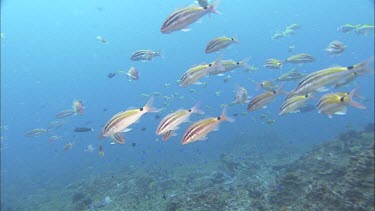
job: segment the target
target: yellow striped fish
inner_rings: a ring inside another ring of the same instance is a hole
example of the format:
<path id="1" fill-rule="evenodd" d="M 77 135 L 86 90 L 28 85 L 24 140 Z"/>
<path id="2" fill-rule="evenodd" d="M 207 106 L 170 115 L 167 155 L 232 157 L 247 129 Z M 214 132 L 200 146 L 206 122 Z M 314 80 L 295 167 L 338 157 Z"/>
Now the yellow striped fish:
<path id="1" fill-rule="evenodd" d="M 239 41 L 238 40 L 232 37 L 229 37 L 223 36 L 214 39 L 208 42 L 205 49 L 205 53 L 210 53 L 219 51 L 227 47 L 233 43 L 237 43 L 238 45 Z"/>
<path id="2" fill-rule="evenodd" d="M 197 81 L 207 75 L 212 71 L 216 70 L 224 70 L 224 68 L 221 63 L 221 56 L 219 56 L 213 63 L 207 64 L 203 64 L 195 66 L 191 68 L 187 71 L 184 74 L 181 78 L 180 81 L 180 86 L 182 87 L 186 87 L 194 83 L 197 83 Z"/>
<path id="3" fill-rule="evenodd" d="M 221 63 L 221 65 L 225 68 L 221 70 L 219 69 L 214 69 L 208 74 L 212 75 L 216 75 L 221 76 L 225 75 L 223 73 L 231 71 L 237 68 L 244 67 L 242 68 L 249 69 L 250 67 L 247 63 L 250 59 L 251 58 L 247 58 L 239 62 L 237 62 L 233 60 L 222 60 Z"/>
<path id="4" fill-rule="evenodd" d="M 180 9 L 176 10 L 170 15 L 166 18 L 160 30 L 163 34 L 168 34 L 178 30 L 189 31 L 188 26 L 193 23 L 197 21 L 202 17 L 207 14 L 211 13 L 215 13 L 220 14 L 215 8 L 216 7 L 218 3 L 216 2 L 212 4 L 205 7 L 196 6 L 194 5 L 190 6 Z"/>
<path id="5" fill-rule="evenodd" d="M 281 85 L 278 90 L 272 91 L 268 91 L 259 95 L 255 96 L 249 103 L 247 109 L 247 111 L 253 111 L 262 108 L 266 107 L 267 105 L 275 99 L 277 95 L 282 94 L 285 92 L 281 90 Z"/>
<path id="6" fill-rule="evenodd" d="M 196 105 L 190 109 L 186 110 L 182 109 L 176 111 L 164 117 L 159 124 L 158 129 L 157 127 L 156 133 L 157 135 L 161 135 L 166 133 L 169 131 L 173 130 L 177 130 L 179 125 L 183 123 L 184 122 L 188 121 L 191 114 L 196 113 L 203 113 L 202 111 L 198 110 L 198 105 Z"/>
<path id="7" fill-rule="evenodd" d="M 356 93 L 358 89 L 359 88 L 354 89 L 348 93 L 343 92 L 339 92 L 326 94 L 320 98 L 320 99 L 317 105 L 318 109 L 318 112 L 321 113 L 327 114 L 329 118 L 332 118 L 333 114 L 340 115 L 345 115 L 347 111 L 347 105 L 350 105 L 359 109 L 365 109 L 367 108 L 363 105 L 357 102 L 352 99 L 353 97 Z"/>
<path id="8" fill-rule="evenodd" d="M 188 144 L 197 141 L 202 140 L 206 140 L 207 138 L 207 134 L 216 129 L 221 122 L 226 121 L 233 122 L 234 120 L 226 116 L 225 109 L 224 109 L 221 115 L 217 117 L 213 118 L 207 118 L 196 122 L 191 125 L 186 131 L 182 139 L 181 144 Z"/>
<path id="9" fill-rule="evenodd" d="M 306 102 L 313 97 L 313 94 L 306 94 L 304 95 L 299 95 L 291 97 L 285 100 L 280 109 L 279 115 L 281 115 L 291 113 L 296 113 L 301 111 L 299 109 L 304 106 L 305 106 Z"/>
<path id="10" fill-rule="evenodd" d="M 307 63 L 315 61 L 315 58 L 308 54 L 302 53 L 300 54 L 299 54 L 291 56 L 284 60 L 284 63 L 292 63 L 296 64 L 303 63 Z"/>
<path id="11" fill-rule="evenodd" d="M 158 110 L 154 108 L 151 107 L 153 101 L 153 97 L 151 97 L 144 107 L 143 107 L 136 109 L 131 109 L 121 112 L 118 113 L 111 118 L 103 128 L 101 133 L 99 134 L 99 138 L 106 137 L 110 137 L 116 134 L 117 133 L 125 131 L 129 126 L 137 121 L 140 117 L 146 113 L 151 112 L 158 112 Z"/>
<path id="12" fill-rule="evenodd" d="M 371 58 L 359 63 L 352 66 L 344 67 L 333 67 L 314 72 L 308 75 L 301 80 L 295 89 L 292 93 L 295 94 L 304 94 L 314 92 L 320 92 L 328 90 L 326 86 L 332 85 L 345 79 L 351 74 L 355 72 L 360 73 L 367 71 L 367 65 L 374 59 Z"/>

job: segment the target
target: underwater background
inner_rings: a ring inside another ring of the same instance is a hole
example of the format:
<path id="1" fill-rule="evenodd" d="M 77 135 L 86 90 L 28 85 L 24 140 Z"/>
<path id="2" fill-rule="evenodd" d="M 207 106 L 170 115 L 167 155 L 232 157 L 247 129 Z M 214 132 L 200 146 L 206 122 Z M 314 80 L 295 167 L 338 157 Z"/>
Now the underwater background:
<path id="1" fill-rule="evenodd" d="M 362 165 L 371 171 L 363 173 L 373 191 L 373 162 L 369 157 L 373 156 L 373 150 L 374 94 L 374 73 L 361 75 L 353 82 L 338 90 L 348 92 L 357 86 L 366 110 L 349 107 L 346 115 L 334 115 L 333 119 L 315 111 L 278 116 L 279 109 L 285 97 L 279 96 L 266 108 L 247 113 L 245 105 L 227 106 L 227 112 L 235 121 L 222 123 L 217 131 L 210 133 L 207 140 L 185 145 L 180 143 L 183 133 L 191 123 L 184 123 L 175 136 L 164 142 L 154 133 L 160 120 L 169 113 L 181 108 L 188 109 L 198 102 L 205 115 L 192 115 L 191 122 L 208 117 L 220 116 L 224 106 L 234 101 L 236 86 L 244 86 L 252 97 L 261 93 L 249 79 L 258 81 L 275 79 L 294 67 L 305 74 L 336 65 L 347 66 L 355 64 L 374 56 L 374 32 L 364 35 L 353 32 L 343 33 L 336 29 L 343 24 L 374 24 L 374 2 L 365 0 L 327 1 L 268 0 L 260 1 L 221 0 L 217 8 L 222 14 L 211 14 L 202 18 L 200 22 L 192 24 L 189 32 L 160 33 L 160 27 L 167 16 L 176 9 L 193 4 L 189 0 L 171 1 L 101 1 L 97 0 L 69 1 L 40 1 L 2 0 L 1 5 L 1 77 L 1 210 L 311 210 L 330 210 L 339 207 L 343 210 L 373 210 L 373 192 L 352 198 L 330 186 L 325 189 L 333 192 L 322 198 L 306 197 L 299 201 L 290 199 L 311 192 L 322 182 L 342 176 L 351 166 L 350 156 L 357 156 L 357 160 L 366 159 Z M 204 49 L 209 40 L 223 35 L 234 36 L 241 42 L 224 50 L 222 58 L 240 61 L 251 56 L 249 63 L 259 70 L 247 72 L 239 68 L 222 77 L 212 76 L 200 79 L 208 85 L 193 85 L 183 88 L 176 82 L 191 66 L 215 60 L 221 53 L 205 54 Z M 164 108 L 160 113 L 147 113 L 125 135 L 126 145 L 111 144 L 109 139 L 99 140 L 98 135 L 104 125 L 114 114 L 131 107 L 143 107 L 151 95 L 155 96 L 153 107 Z M 71 116 L 40 136 L 26 138 L 25 133 L 35 128 L 48 128 L 58 112 L 70 108 L 73 100 L 81 100 L 86 108 L 84 114 Z M 270 70 L 262 66 L 268 58 L 285 58 L 298 53 L 309 53 L 317 60 L 303 65 L 284 64 L 281 70 Z M 131 53 L 141 49 L 161 50 L 162 56 L 147 62 L 130 61 Z M 340 40 L 348 47 L 340 56 L 328 56 L 324 49 L 332 40 Z M 129 81 L 127 76 L 118 74 L 112 79 L 107 74 L 120 70 L 126 71 L 133 66 L 141 72 L 139 80 Z M 290 24 L 298 24 L 302 27 L 293 35 L 276 40 L 270 38 Z M 313 207 L 328 201 L 329 197 L 338 199 L 333 208 Z M 320 161 L 325 158 L 330 165 L 308 162 L 308 153 L 317 153 L 313 160 Z M 290 92 L 298 82 L 285 82 L 282 88 Z M 78 127 L 92 127 L 93 131 L 78 133 L 73 130 Z M 323 176 L 307 177 L 325 170 L 334 173 Z M 336 187 L 351 189 L 349 179 Z M 53 134 L 62 138 L 52 143 L 47 142 Z M 96 36 L 103 36 L 109 44 L 97 41 Z M 97 156 L 100 144 L 103 148 L 104 156 Z M 303 183 L 290 185 L 285 178 Z M 84 151 L 90 144 L 95 148 L 93 152 Z M 63 149 L 68 143 L 74 144 L 69 151 Z M 339 171 L 335 171 L 337 162 L 343 162 Z M 290 45 L 295 45 L 293 52 L 287 52 Z M 337 143 L 337 147 L 327 146 L 328 142 Z M 326 147 L 327 156 L 319 154 Z M 374 66 L 372 62 L 369 67 L 373 72 Z M 300 207 L 305 203 L 311 207 Z M 298 173 L 303 168 L 307 172 Z"/>

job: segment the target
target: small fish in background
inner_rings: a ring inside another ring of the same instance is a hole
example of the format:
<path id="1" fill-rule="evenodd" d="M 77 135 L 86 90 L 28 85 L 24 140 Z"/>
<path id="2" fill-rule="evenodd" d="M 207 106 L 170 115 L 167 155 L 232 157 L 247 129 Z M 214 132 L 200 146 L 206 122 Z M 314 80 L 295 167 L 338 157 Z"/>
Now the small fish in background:
<path id="1" fill-rule="evenodd" d="M 271 58 L 266 60 L 264 65 L 263 66 L 269 69 L 280 69 L 282 68 L 282 64 L 284 64 L 278 59 Z"/>
<path id="2" fill-rule="evenodd" d="M 91 153 L 92 152 L 96 149 L 90 144 L 91 145 L 88 145 L 86 149 L 83 151 Z"/>
<path id="3" fill-rule="evenodd" d="M 305 63 L 314 62 L 316 59 L 310 55 L 308 54 L 302 53 L 300 54 L 294 55 L 289 57 L 286 59 L 285 59 L 283 63 L 292 63 L 296 64 Z"/>
<path id="4" fill-rule="evenodd" d="M 297 29 L 301 29 L 301 25 L 297 24 L 292 24 L 288 26 L 287 25 L 286 29 L 297 30 Z"/>
<path id="5" fill-rule="evenodd" d="M 257 86 L 256 85 L 256 89 L 257 91 L 261 89 L 268 91 L 272 91 L 271 92 L 276 90 L 277 89 L 277 85 L 272 82 L 273 81 L 264 80 L 263 81 L 259 83 L 257 82 L 255 82 Z"/>
<path id="6" fill-rule="evenodd" d="M 64 151 L 68 151 L 71 150 L 72 146 L 73 148 L 73 144 L 74 143 L 70 142 L 69 143 L 65 145 L 63 149 Z"/>
<path id="7" fill-rule="evenodd" d="M 72 116 L 77 114 L 75 110 L 73 109 L 68 109 L 70 110 L 65 110 L 58 113 L 55 117 L 56 119 L 60 119 Z"/>
<path id="8" fill-rule="evenodd" d="M 74 132 L 90 132 L 95 130 L 92 128 L 82 127 L 78 127 L 74 129 Z"/>
<path id="9" fill-rule="evenodd" d="M 244 87 L 240 86 L 238 86 L 236 91 L 235 98 L 235 102 L 234 100 L 233 104 L 242 104 L 247 103 L 249 96 L 248 97 L 248 92 Z"/>
<path id="10" fill-rule="evenodd" d="M 127 75 L 129 77 L 129 81 L 138 80 L 139 78 L 139 74 L 138 70 L 134 67 L 132 67 L 128 70 Z"/>
<path id="11" fill-rule="evenodd" d="M 337 28 L 337 31 L 341 32 L 346 33 L 350 32 L 357 28 L 359 25 L 348 24 L 344 24 Z"/>
<path id="12" fill-rule="evenodd" d="M 25 136 L 30 137 L 36 137 L 46 133 L 48 130 L 43 128 L 37 128 L 35 129 L 34 129 L 26 133 Z"/>
<path id="13" fill-rule="evenodd" d="M 102 43 L 107 44 L 109 43 L 104 39 L 105 38 L 101 36 L 97 36 L 96 39 Z"/>
<path id="14" fill-rule="evenodd" d="M 52 143 L 62 138 L 61 137 L 61 136 L 54 135 L 54 136 L 49 137 L 48 142 L 48 143 Z"/>
<path id="15" fill-rule="evenodd" d="M 107 77 L 111 79 L 115 77 L 116 75 L 116 73 L 108 73 Z"/>
<path id="16" fill-rule="evenodd" d="M 294 81 L 302 78 L 306 75 L 299 72 L 295 69 L 293 69 L 288 72 L 282 75 L 275 80 L 278 81 Z"/>
<path id="17" fill-rule="evenodd" d="M 211 13 L 222 14 L 215 9 L 216 8 L 218 3 L 216 2 L 214 3 L 209 5 L 205 7 L 197 6 L 192 5 L 181 9 L 178 9 L 171 13 L 164 21 L 160 29 L 161 33 L 165 34 L 169 34 L 175 31 L 177 31 L 181 30 L 185 32 L 191 30 L 187 27 L 193 23 L 197 21 L 202 17 L 207 14 Z"/>
<path id="18" fill-rule="evenodd" d="M 75 111 L 76 113 L 81 115 L 84 114 L 84 110 L 85 108 L 81 100 L 74 100 L 73 103 L 72 107 Z"/>
<path id="19" fill-rule="evenodd" d="M 273 40 L 278 40 L 284 37 L 284 34 L 282 33 L 276 33 L 270 38 Z"/>
<path id="20" fill-rule="evenodd" d="M 151 61 L 154 57 L 159 56 L 159 57 L 162 56 L 161 51 L 145 50 L 136 50 L 132 55 L 130 59 L 133 61 L 143 61 L 143 62 L 147 61 Z"/>
<path id="21" fill-rule="evenodd" d="M 230 45 L 234 43 L 239 44 L 239 42 L 236 38 L 232 37 L 229 37 L 223 36 L 214 39 L 208 42 L 205 49 L 205 53 L 210 53 L 220 51 L 224 49 Z"/>
<path id="22" fill-rule="evenodd" d="M 134 142 L 131 143 L 131 144 L 133 148 L 136 147 L 136 143 Z"/>
<path id="23" fill-rule="evenodd" d="M 104 157 L 104 153 L 102 145 L 99 145 L 98 154 L 100 157 Z"/>
<path id="24" fill-rule="evenodd" d="M 330 55 L 338 55 L 345 51 L 346 46 L 341 42 L 336 40 L 335 40 L 331 42 L 330 42 L 326 49 L 324 50 Z"/>

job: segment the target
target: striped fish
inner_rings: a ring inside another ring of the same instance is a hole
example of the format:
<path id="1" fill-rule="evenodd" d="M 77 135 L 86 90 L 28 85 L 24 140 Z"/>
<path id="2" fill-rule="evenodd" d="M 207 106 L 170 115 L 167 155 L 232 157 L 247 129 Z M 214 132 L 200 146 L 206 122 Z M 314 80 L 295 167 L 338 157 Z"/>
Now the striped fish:
<path id="1" fill-rule="evenodd" d="M 184 122 L 188 121 L 191 114 L 196 113 L 203 113 L 199 110 L 198 109 L 198 105 L 196 105 L 190 109 L 186 110 L 181 109 L 170 114 L 169 114 L 161 120 L 157 129 L 156 132 L 157 135 L 161 135 L 166 133 L 169 131 L 178 129 L 178 126 Z"/>
<path id="2" fill-rule="evenodd" d="M 161 56 L 161 52 L 155 52 L 151 50 L 139 50 L 135 52 L 134 52 L 131 57 L 130 59 L 134 61 L 146 61 L 153 60 L 151 59 L 155 56 Z"/>
<path id="3" fill-rule="evenodd" d="M 117 133 L 125 131 L 129 126 L 137 121 L 140 117 L 146 113 L 151 112 L 158 112 L 158 110 L 154 108 L 151 107 L 153 101 L 153 97 L 151 97 L 145 106 L 138 109 L 131 109 L 121 112 L 118 113 L 111 118 L 103 128 L 101 133 L 99 134 L 99 138 L 108 137 L 110 137 Z"/>
<path id="4" fill-rule="evenodd" d="M 209 13 L 216 13 L 221 14 L 214 8 L 216 7 L 218 3 L 214 3 L 206 7 L 194 6 L 190 6 L 180 9 L 176 10 L 170 15 L 166 18 L 160 30 L 163 34 L 168 34 L 178 30 L 189 31 L 188 26 L 193 23 L 199 20 L 200 18 Z"/>
<path id="5" fill-rule="evenodd" d="M 248 111 L 253 111 L 264 107 L 276 98 L 277 95 L 282 94 L 285 92 L 281 90 L 281 85 L 278 90 L 274 91 L 268 91 L 259 95 L 258 95 L 251 100 L 248 105 L 247 110 Z"/>
<path id="6" fill-rule="evenodd" d="M 77 114 L 76 110 L 72 109 L 68 110 L 65 110 L 58 113 L 55 117 L 58 119 L 69 117 Z"/>
<path id="7" fill-rule="evenodd" d="M 313 94 L 307 94 L 305 95 L 300 95 L 294 96 L 290 98 L 285 100 L 280 109 L 279 115 L 283 115 L 284 114 L 300 112 L 300 110 L 299 109 L 304 106 L 305 106 L 306 102 L 313 97 Z"/>
<path id="8" fill-rule="evenodd" d="M 263 66 L 269 69 L 280 69 L 282 68 L 282 64 L 283 64 L 280 60 L 272 58 L 266 60 L 264 65 Z"/>
<path id="9" fill-rule="evenodd" d="M 186 87 L 192 84 L 197 82 L 200 79 L 207 75 L 212 71 L 216 70 L 216 69 L 220 70 L 224 70 L 224 68 L 221 64 L 221 56 L 219 56 L 213 63 L 207 64 L 203 64 L 195 66 L 191 68 L 187 71 L 184 74 L 181 78 L 180 81 L 180 86 L 182 87 Z"/>
<path id="10" fill-rule="evenodd" d="M 300 79 L 304 77 L 306 75 L 301 73 L 300 73 L 294 69 L 282 75 L 275 80 L 278 81 L 292 81 Z"/>
<path id="11" fill-rule="evenodd" d="M 209 42 L 206 46 L 205 51 L 205 53 L 210 53 L 219 51 L 227 47 L 233 43 L 237 43 L 238 45 L 239 41 L 238 40 L 232 37 L 229 37 L 223 36 L 214 39 L 210 41 Z"/>
<path id="12" fill-rule="evenodd" d="M 247 58 L 239 62 L 237 62 L 233 60 L 223 60 L 222 59 L 221 64 L 224 68 L 223 70 L 215 69 L 214 69 L 208 74 L 213 75 L 219 75 L 234 70 L 234 69 L 242 67 L 246 69 L 250 68 L 250 67 L 247 63 L 250 59 L 251 58 Z"/>
<path id="13" fill-rule="evenodd" d="M 284 63 L 296 63 L 294 64 L 302 63 L 306 63 L 315 61 L 315 58 L 308 54 L 302 53 L 303 54 L 299 54 L 288 57 L 290 58 L 285 59 Z"/>
<path id="14" fill-rule="evenodd" d="M 196 122 L 191 125 L 186 131 L 182 139 L 181 144 L 188 144 L 197 141 L 202 140 L 206 140 L 207 138 L 207 134 L 216 129 L 221 122 L 226 121 L 233 122 L 234 120 L 226 116 L 225 112 L 225 108 L 221 115 L 217 117 L 211 118 L 207 118 Z"/>
<path id="15" fill-rule="evenodd" d="M 356 102 L 352 99 L 353 97 L 356 93 L 358 89 L 359 88 L 354 89 L 348 93 L 343 92 L 331 93 L 323 95 L 320 99 L 317 105 L 318 109 L 318 112 L 321 113 L 327 114 L 329 118 L 332 118 L 333 114 L 342 115 L 346 114 L 347 110 L 347 105 L 350 105 L 357 108 L 362 109 L 366 109 L 366 107 L 357 102 Z"/>
<path id="16" fill-rule="evenodd" d="M 47 132 L 49 130 L 42 128 L 37 128 L 32 130 L 28 132 L 27 132 L 25 136 L 29 137 L 33 137 L 41 135 Z"/>
<path id="17" fill-rule="evenodd" d="M 351 74 L 355 72 L 361 73 L 367 71 L 367 67 L 368 63 L 374 59 L 371 58 L 355 65 L 347 67 L 333 67 L 314 72 L 308 75 L 301 80 L 295 89 L 292 93 L 295 94 L 305 94 L 313 92 L 319 92 L 328 90 L 326 86 L 332 85 L 346 78 Z"/>

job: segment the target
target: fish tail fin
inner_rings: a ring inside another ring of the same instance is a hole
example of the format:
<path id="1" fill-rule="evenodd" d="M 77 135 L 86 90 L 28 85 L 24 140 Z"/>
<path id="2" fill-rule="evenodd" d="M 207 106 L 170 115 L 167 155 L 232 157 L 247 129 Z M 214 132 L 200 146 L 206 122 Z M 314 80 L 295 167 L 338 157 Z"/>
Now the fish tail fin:
<path id="1" fill-rule="evenodd" d="M 98 139 L 104 139 L 105 137 L 103 131 L 101 131 L 98 136 Z"/>
<path id="2" fill-rule="evenodd" d="M 197 103 L 191 108 L 191 112 L 194 113 L 200 114 L 204 114 L 204 111 L 198 109 L 198 108 L 200 104 L 199 102 Z"/>
<path id="3" fill-rule="evenodd" d="M 288 92 L 282 89 L 284 85 L 285 84 L 281 84 L 276 91 L 276 94 L 290 94 Z"/>
<path id="4" fill-rule="evenodd" d="M 221 121 L 225 121 L 234 122 L 234 119 L 229 117 L 228 115 L 227 117 L 226 111 L 226 107 L 224 107 L 224 108 L 221 115 L 220 116 Z"/>
<path id="5" fill-rule="evenodd" d="M 353 98 L 356 94 L 359 88 L 360 87 L 357 87 L 350 91 L 349 95 L 347 96 L 348 98 L 347 103 L 352 106 L 359 109 L 366 109 L 366 106 L 363 105 L 358 102 L 354 101 Z"/>
<path id="6" fill-rule="evenodd" d="M 374 70 L 370 70 L 368 66 L 370 66 L 368 65 L 374 62 L 374 56 L 371 57 L 357 64 L 352 67 L 353 72 L 356 72 L 360 74 L 367 73 L 373 74 L 374 72 Z M 349 69 L 351 68 L 349 67 L 348 67 Z"/>
<path id="7" fill-rule="evenodd" d="M 112 136 L 112 138 L 116 143 L 120 144 L 124 144 L 126 143 L 125 140 L 123 133 L 119 132 L 115 134 Z"/>
<path id="8" fill-rule="evenodd" d="M 223 14 L 217 10 L 216 9 L 216 8 L 220 2 L 220 0 L 216 0 L 216 1 L 208 6 L 209 11 L 210 13 Z"/>
<path id="9" fill-rule="evenodd" d="M 226 68 L 222 65 L 221 60 L 222 62 L 222 54 L 219 56 L 218 57 L 213 63 L 212 66 L 214 66 L 214 69 L 221 71 L 224 71 L 225 69 Z"/>
<path id="10" fill-rule="evenodd" d="M 155 108 L 152 107 L 153 99 L 154 101 L 154 96 L 152 96 L 148 101 L 144 107 L 145 111 L 148 112 L 159 112 L 159 110 Z"/>
<path id="11" fill-rule="evenodd" d="M 246 69 L 250 69 L 250 67 L 247 63 L 251 60 L 251 57 L 248 57 L 239 62 L 240 66 L 241 66 Z"/>

